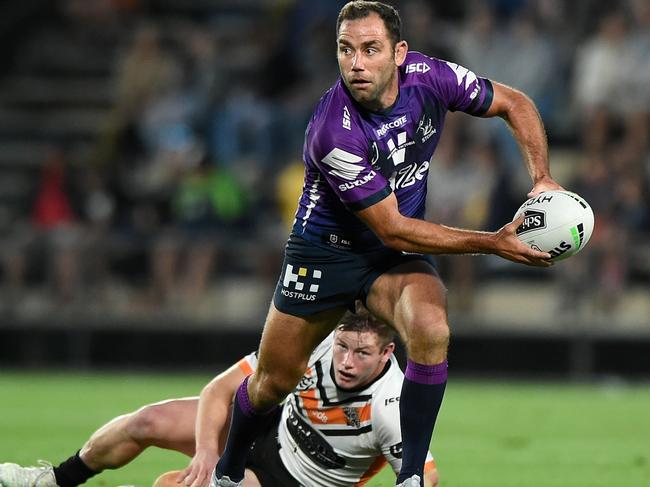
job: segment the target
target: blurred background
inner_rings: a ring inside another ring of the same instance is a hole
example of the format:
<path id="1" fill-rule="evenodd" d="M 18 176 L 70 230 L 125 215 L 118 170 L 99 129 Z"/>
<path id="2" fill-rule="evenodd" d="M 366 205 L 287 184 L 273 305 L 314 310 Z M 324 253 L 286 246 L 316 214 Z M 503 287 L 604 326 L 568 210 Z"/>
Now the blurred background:
<path id="1" fill-rule="evenodd" d="M 314 104 L 338 77 L 335 55 L 335 20 L 342 1 L 290 0 L 10 0 L 0 3 L 0 363 L 1 367 L 211 369 L 255 349 L 281 264 L 282 252 L 302 185 L 301 153 L 305 126 Z M 547 127 L 552 172 L 558 182 L 588 199 L 596 214 L 596 228 L 588 247 L 578 256 L 543 272 L 489 257 L 439 257 L 439 267 L 447 284 L 453 337 L 450 358 L 458 372 L 586 379 L 605 376 L 650 378 L 650 3 L 645 0 L 506 0 L 435 2 L 397 1 L 410 49 L 465 65 L 476 73 L 519 88 L 535 101 Z M 493 231 L 509 221 L 532 187 L 517 148 L 503 122 L 450 113 L 442 141 L 431 163 L 428 218 L 439 223 Z"/>

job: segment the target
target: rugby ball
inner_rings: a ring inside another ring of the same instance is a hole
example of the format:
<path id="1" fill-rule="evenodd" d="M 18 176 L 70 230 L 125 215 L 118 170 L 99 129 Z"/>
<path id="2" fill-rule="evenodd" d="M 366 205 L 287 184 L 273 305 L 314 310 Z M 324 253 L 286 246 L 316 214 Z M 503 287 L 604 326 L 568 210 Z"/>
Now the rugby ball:
<path id="1" fill-rule="evenodd" d="M 525 201 L 516 212 L 514 220 L 523 214 L 525 218 L 524 222 L 515 230 L 519 239 L 533 248 L 550 253 L 553 261 L 563 260 L 577 253 L 585 247 L 592 234 L 594 226 L 594 214 L 589 204 L 577 194 L 567 191 L 556 191 L 544 192 Z"/>

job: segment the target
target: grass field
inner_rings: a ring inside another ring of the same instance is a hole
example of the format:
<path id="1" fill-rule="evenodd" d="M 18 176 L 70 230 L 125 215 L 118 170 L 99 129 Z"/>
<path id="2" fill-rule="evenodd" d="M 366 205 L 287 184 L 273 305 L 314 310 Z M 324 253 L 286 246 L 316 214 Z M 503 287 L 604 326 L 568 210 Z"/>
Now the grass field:
<path id="1" fill-rule="evenodd" d="M 472 382 L 451 379 L 434 437 L 433 448 L 442 476 L 441 487 L 650 487 L 650 388 L 646 386 L 602 385 L 576 385 L 522 383 Z M 111 375 L 29 374 L 0 372 L 0 460 L 33 465 L 38 458 L 57 463 L 75 452 L 94 429 L 111 418 L 146 403 L 171 397 L 195 394 L 210 377 L 193 375 L 143 375 L 133 374 Z M 188 460 L 183 455 L 151 449 L 124 469 L 106 472 L 87 483 L 92 487 L 132 484 L 147 487 L 160 472 L 184 467 Z M 393 475 L 386 470 L 368 485 L 376 487 L 394 485 Z"/>

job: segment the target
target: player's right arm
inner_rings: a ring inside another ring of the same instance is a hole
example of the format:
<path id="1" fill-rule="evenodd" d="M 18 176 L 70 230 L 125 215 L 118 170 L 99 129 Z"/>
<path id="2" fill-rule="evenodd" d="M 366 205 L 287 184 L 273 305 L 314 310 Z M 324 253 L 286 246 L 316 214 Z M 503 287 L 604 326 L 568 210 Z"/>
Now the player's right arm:
<path id="1" fill-rule="evenodd" d="M 200 395 L 195 426 L 196 444 L 195 454 L 187 468 L 177 476 L 176 481 L 185 485 L 195 487 L 201 487 L 209 484 L 211 474 L 225 445 L 228 430 L 231 407 L 234 395 L 245 377 L 251 373 L 252 369 L 247 359 L 243 359 L 238 363 L 233 365 L 228 369 L 210 381 L 203 389 Z"/>
<path id="2" fill-rule="evenodd" d="M 400 213 L 397 200 L 387 180 L 373 168 L 369 158 L 367 137 L 357 125 L 356 117 L 352 117 L 349 130 L 341 130 L 338 116 L 344 112 L 341 99 L 336 98 L 321 121 L 308 129 L 307 140 L 307 153 L 309 160 L 316 166 L 340 201 L 372 230 L 385 245 L 400 251 L 430 254 L 493 254 L 518 263 L 543 267 L 550 266 L 550 254 L 534 250 L 516 237 L 515 230 L 523 222 L 523 218 L 508 224 L 496 232 L 483 232 L 454 228 L 404 216 Z"/>
<path id="3" fill-rule="evenodd" d="M 356 215 L 369 226 L 385 245 L 400 251 L 431 254 L 494 254 L 511 261 L 529 265 L 546 267 L 552 264 L 548 261 L 550 254 L 535 250 L 523 243 L 516 237 L 515 230 L 523 221 L 523 217 L 506 225 L 496 232 L 486 232 L 460 229 L 403 216 L 399 211 L 396 196 L 392 193 L 375 204 L 357 212 Z"/>

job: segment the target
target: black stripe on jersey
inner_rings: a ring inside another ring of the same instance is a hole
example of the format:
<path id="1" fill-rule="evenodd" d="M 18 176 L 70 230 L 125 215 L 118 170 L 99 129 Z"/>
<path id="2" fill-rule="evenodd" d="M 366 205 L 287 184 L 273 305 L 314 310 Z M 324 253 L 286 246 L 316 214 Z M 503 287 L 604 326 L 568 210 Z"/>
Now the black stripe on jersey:
<path id="1" fill-rule="evenodd" d="M 372 431 L 372 424 L 359 428 L 355 429 L 318 429 L 319 432 L 325 436 L 358 436 Z"/>
<path id="2" fill-rule="evenodd" d="M 346 208 L 354 212 L 362 210 L 371 206 L 379 202 L 384 199 L 393 192 L 388 184 L 385 188 L 371 195 L 366 198 L 356 202 L 346 204 Z"/>
<path id="3" fill-rule="evenodd" d="M 490 80 L 486 78 L 483 78 L 486 90 L 486 94 L 483 102 L 479 108 L 474 111 L 470 111 L 473 115 L 480 116 L 484 114 L 490 107 L 492 103 L 494 95 L 494 91 L 493 86 Z"/>

